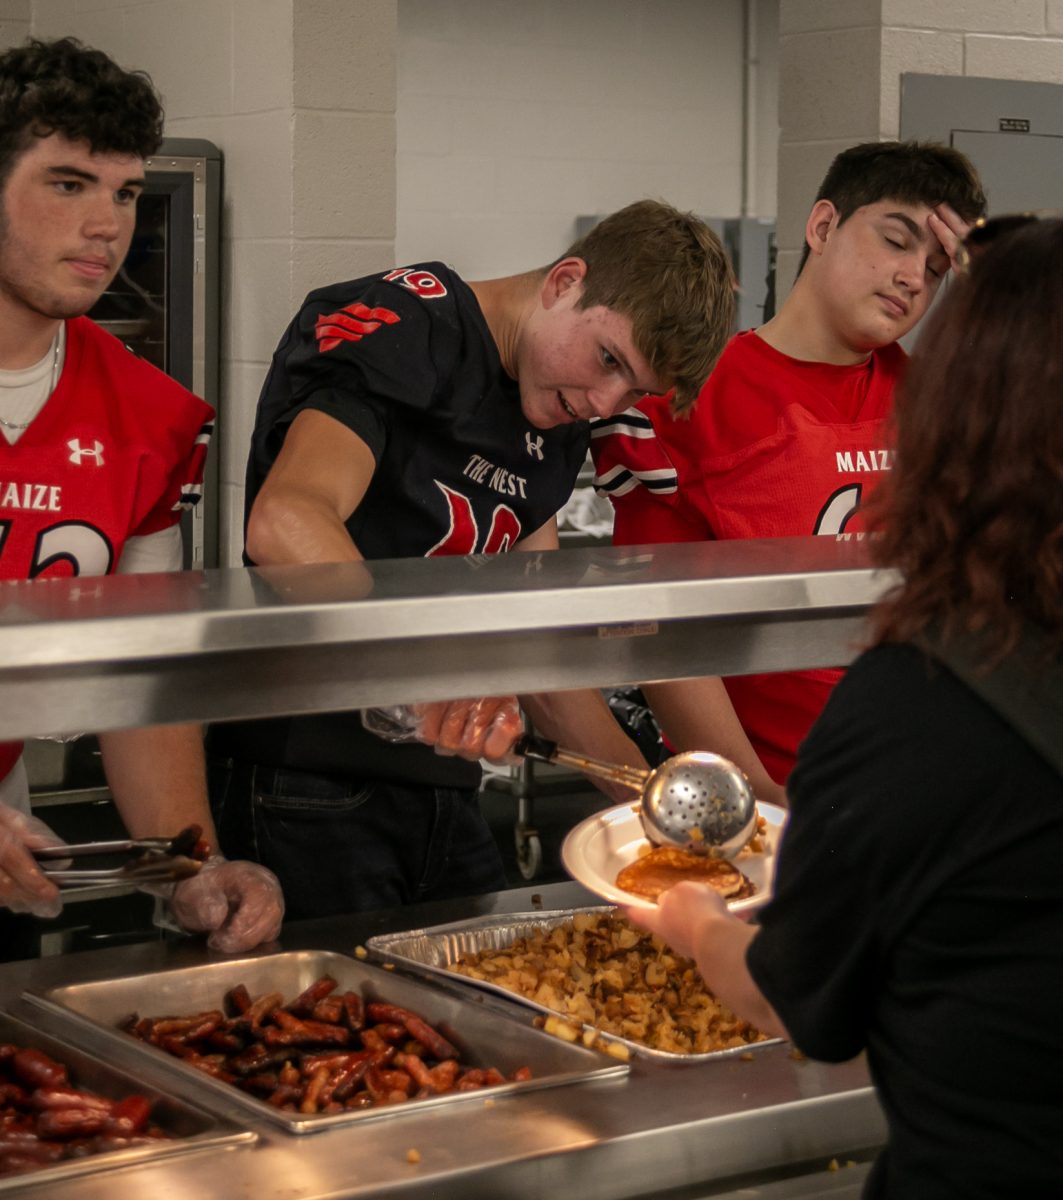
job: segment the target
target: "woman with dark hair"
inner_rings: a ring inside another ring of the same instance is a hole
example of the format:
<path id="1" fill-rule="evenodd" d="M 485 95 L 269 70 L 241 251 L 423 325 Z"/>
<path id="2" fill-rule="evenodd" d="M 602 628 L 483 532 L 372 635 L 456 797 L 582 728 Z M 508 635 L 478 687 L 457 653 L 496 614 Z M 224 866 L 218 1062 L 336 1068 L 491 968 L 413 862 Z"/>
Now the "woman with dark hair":
<path id="1" fill-rule="evenodd" d="M 853 664 L 803 745 L 789 787 L 792 811 L 779 860 L 774 896 L 754 928 L 729 915 L 712 890 L 685 883 L 666 894 L 658 908 L 629 914 L 696 960 L 709 985 L 742 1016 L 789 1037 L 809 1056 L 839 1062 L 865 1050 L 889 1126 L 889 1141 L 870 1175 L 868 1197 L 1056 1197 L 1063 1190 L 1063 664 L 1063 219 L 989 221 L 968 241 L 986 243 L 931 319 L 896 407 L 896 464 L 873 509 L 875 559 L 900 571 L 903 581 L 873 615 L 873 645 Z"/>

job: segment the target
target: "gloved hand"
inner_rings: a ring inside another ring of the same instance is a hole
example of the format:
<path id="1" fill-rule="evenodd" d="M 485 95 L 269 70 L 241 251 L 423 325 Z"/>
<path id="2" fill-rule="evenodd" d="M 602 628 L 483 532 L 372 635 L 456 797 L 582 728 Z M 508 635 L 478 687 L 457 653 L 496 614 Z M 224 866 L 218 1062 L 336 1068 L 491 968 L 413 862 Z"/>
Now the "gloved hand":
<path id="1" fill-rule="evenodd" d="M 170 912 L 181 928 L 189 932 L 212 932 L 207 943 L 210 948 L 226 953 L 242 952 L 276 938 L 280 930 L 284 912 L 284 899 L 278 880 L 266 867 L 247 861 L 229 861 L 220 856 L 212 856 L 206 860 L 198 874 L 177 884 L 169 901 Z"/>
<path id="2" fill-rule="evenodd" d="M 433 746 L 438 754 L 461 756 L 473 760 L 484 759 L 503 760 L 524 729 L 516 696 L 505 696 L 392 706 L 388 708 L 364 710 L 362 716 L 364 726 L 387 740 L 399 742 L 416 740 Z"/>
<path id="3" fill-rule="evenodd" d="M 43 821 L 0 803 L 0 905 L 14 912 L 27 912 L 42 918 L 55 918 L 63 907 L 59 889 L 45 877 L 29 851 L 63 844 L 63 841 Z"/>

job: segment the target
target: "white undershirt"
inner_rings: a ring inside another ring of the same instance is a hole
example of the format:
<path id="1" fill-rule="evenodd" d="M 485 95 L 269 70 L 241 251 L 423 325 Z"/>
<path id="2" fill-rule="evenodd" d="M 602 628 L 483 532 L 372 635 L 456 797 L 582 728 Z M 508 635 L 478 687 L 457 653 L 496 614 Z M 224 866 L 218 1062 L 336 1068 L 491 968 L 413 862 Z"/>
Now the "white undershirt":
<path id="1" fill-rule="evenodd" d="M 34 420 L 44 406 L 52 391 L 53 377 L 58 381 L 65 358 L 65 324 L 60 324 L 57 346 L 53 341 L 44 357 L 37 363 L 25 368 L 14 370 L 0 370 L 0 416 L 7 422 L 26 426 Z M 14 446 L 25 431 L 25 428 L 13 429 L 4 424 L 0 429 L 9 444 Z"/>
<path id="2" fill-rule="evenodd" d="M 60 325 L 57 367 L 55 346 L 50 346 L 47 354 L 37 364 L 18 370 L 0 370 L 0 416 L 11 423 L 29 425 L 42 410 L 52 391 L 53 370 L 57 379 L 61 373 L 65 356 L 65 325 Z M 115 573 L 142 573 L 178 571 L 183 567 L 183 549 L 180 525 L 176 524 L 155 533 L 126 539 Z M 0 783 L 0 802 L 29 813 L 29 788 L 24 764 L 21 759 Z M 0 431 L 13 447 L 26 430 L 0 426 Z"/>

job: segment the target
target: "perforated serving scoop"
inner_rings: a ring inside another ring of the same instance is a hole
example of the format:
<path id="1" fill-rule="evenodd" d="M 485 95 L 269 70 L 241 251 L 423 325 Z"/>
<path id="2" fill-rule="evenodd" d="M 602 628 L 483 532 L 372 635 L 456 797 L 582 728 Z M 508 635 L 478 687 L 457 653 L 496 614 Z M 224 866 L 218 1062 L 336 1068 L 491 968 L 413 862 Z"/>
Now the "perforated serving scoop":
<path id="1" fill-rule="evenodd" d="M 549 740 L 526 734 L 515 742 L 514 753 L 530 759 L 574 767 L 582 772 L 632 789 L 641 796 L 640 817 L 647 838 L 657 846 L 674 846 L 696 853 L 732 858 L 748 843 L 756 828 L 756 801 L 745 774 L 727 759 L 707 751 L 690 751 L 679 753 L 652 770 L 604 762 L 563 748 Z"/>

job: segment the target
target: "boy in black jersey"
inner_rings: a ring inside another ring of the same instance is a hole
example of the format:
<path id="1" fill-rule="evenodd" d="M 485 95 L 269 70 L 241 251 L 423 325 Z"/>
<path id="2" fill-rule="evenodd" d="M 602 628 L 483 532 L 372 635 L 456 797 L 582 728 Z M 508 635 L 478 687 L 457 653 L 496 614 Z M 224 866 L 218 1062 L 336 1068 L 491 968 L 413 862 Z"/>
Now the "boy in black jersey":
<path id="1" fill-rule="evenodd" d="M 733 278 L 719 242 L 703 223 L 662 203 L 644 200 L 606 219 L 548 268 L 469 284 L 439 262 L 405 267 L 313 292 L 281 340 L 260 400 L 248 466 L 246 556 L 254 564 L 306 563 L 557 548 L 556 512 L 569 497 L 588 447 L 590 418 L 616 414 L 647 393 L 669 387 L 693 397 L 707 376 L 733 324 Z M 389 745 L 364 732 L 355 713 L 328 714 L 221 726 L 212 731 L 213 795 L 223 846 L 252 854 L 280 874 L 291 917 L 322 915 L 503 888 L 500 860 L 477 804 L 478 757 L 503 753 L 519 730 L 517 717 L 468 732 L 460 705 L 434 707 L 431 738 L 467 757 L 437 756 L 428 745 Z M 522 698 L 540 731 L 617 761 L 638 761 L 638 752 L 612 719 L 597 691 Z"/>

